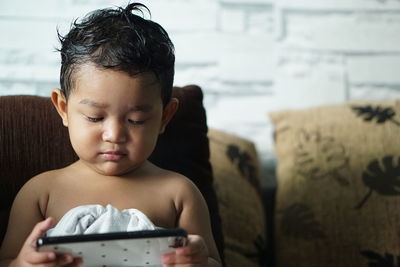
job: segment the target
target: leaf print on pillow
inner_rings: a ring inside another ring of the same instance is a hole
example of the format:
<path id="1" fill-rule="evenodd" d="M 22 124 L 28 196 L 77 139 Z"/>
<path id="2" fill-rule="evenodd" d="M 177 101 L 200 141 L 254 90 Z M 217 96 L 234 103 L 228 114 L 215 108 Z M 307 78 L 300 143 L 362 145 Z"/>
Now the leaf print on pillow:
<path id="1" fill-rule="evenodd" d="M 258 234 L 255 240 L 253 240 L 253 244 L 256 250 L 255 252 L 251 253 L 247 253 L 243 254 L 248 258 L 253 259 L 258 259 L 259 266 L 266 266 L 268 259 L 268 248 L 265 238 Z M 239 248 L 238 248 L 239 250 L 241 249 Z"/>
<path id="2" fill-rule="evenodd" d="M 371 267 L 400 267 L 400 255 L 397 256 L 397 257 L 392 254 L 386 253 L 382 255 L 373 251 L 367 250 L 363 251 L 361 251 L 360 254 L 369 259 L 368 266 Z M 397 264 L 394 262 L 396 261 L 395 256 L 397 259 Z"/>
<path id="3" fill-rule="evenodd" d="M 389 155 L 382 158 L 382 166 L 377 159 L 372 160 L 368 165 L 366 170 L 362 173 L 362 178 L 365 185 L 370 188 L 368 192 L 360 202 L 355 208 L 360 209 L 364 205 L 371 195 L 373 191 L 385 196 L 400 196 L 400 156 L 397 160 L 395 165 L 393 162 L 394 156 Z"/>
<path id="4" fill-rule="evenodd" d="M 348 166 L 349 159 L 346 155 L 345 147 L 340 143 L 336 141 L 333 137 L 323 136 L 317 131 L 309 133 L 302 129 L 298 134 L 298 142 L 295 148 L 294 159 L 295 171 L 305 177 L 308 177 L 312 179 L 318 179 L 328 177 L 334 178 L 340 185 L 345 186 L 349 185 L 349 181 L 342 173 Z"/>
<path id="5" fill-rule="evenodd" d="M 233 144 L 229 144 L 227 147 L 226 154 L 227 156 L 233 164 L 235 164 L 239 171 L 243 176 L 248 178 L 249 182 L 257 188 L 258 186 L 258 180 L 255 166 L 252 164 L 254 159 L 245 151 L 241 151 L 239 147 L 237 145 Z"/>
<path id="6" fill-rule="evenodd" d="M 315 218 L 314 212 L 312 211 L 310 207 L 302 203 L 295 203 L 285 210 L 282 219 L 281 223 L 284 233 L 288 236 L 296 238 L 309 240 L 314 239 L 321 239 L 327 237 L 322 230 L 320 224 Z"/>
<path id="7" fill-rule="evenodd" d="M 363 120 L 369 122 L 374 120 L 372 119 L 376 119 L 376 123 L 380 124 L 389 121 L 399 126 L 400 126 L 400 122 L 396 120 L 393 118 L 396 114 L 394 110 L 390 107 L 382 107 L 378 105 L 378 106 L 374 107 L 370 105 L 365 105 L 367 106 L 354 106 L 350 107 L 358 114 L 356 115 L 363 117 Z"/>

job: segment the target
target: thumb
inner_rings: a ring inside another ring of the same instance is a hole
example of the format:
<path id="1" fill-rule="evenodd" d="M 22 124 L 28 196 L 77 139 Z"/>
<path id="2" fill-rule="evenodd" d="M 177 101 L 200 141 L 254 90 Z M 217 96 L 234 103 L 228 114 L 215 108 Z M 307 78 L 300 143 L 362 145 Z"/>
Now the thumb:
<path id="1" fill-rule="evenodd" d="M 208 254 L 208 250 L 204 240 L 201 236 L 197 235 L 188 235 L 188 242 L 187 246 L 181 247 L 176 248 L 176 253 L 180 255 L 183 254 L 189 255 L 202 254 Z"/>
<path id="2" fill-rule="evenodd" d="M 32 231 L 26 240 L 24 245 L 27 246 L 36 247 L 36 243 L 37 239 L 38 239 L 44 235 L 47 230 L 51 228 L 54 222 L 52 218 L 50 217 L 40 222 L 35 225 Z"/>

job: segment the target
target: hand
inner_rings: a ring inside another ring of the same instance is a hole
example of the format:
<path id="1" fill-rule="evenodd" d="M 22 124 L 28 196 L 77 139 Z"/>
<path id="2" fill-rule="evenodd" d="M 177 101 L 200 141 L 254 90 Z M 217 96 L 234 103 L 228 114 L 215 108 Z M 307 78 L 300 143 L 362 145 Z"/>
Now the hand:
<path id="1" fill-rule="evenodd" d="M 36 224 L 35 226 L 23 245 L 16 259 L 11 262 L 10 266 L 14 267 L 18 267 L 33 266 L 37 265 L 49 267 L 64 266 L 79 266 L 82 262 L 82 260 L 77 258 L 74 259 L 72 255 L 68 254 L 57 254 L 53 252 L 38 252 L 36 248 L 36 243 L 37 239 L 43 236 L 46 231 L 52 227 L 53 223 L 52 217 L 47 219 Z"/>
<path id="2" fill-rule="evenodd" d="M 162 262 L 164 267 L 176 266 L 183 267 L 195 267 L 208 266 L 208 250 L 204 240 L 201 236 L 197 235 L 188 235 L 188 245 L 184 247 L 180 247 L 176 249 L 175 253 L 165 254 L 162 258 Z"/>

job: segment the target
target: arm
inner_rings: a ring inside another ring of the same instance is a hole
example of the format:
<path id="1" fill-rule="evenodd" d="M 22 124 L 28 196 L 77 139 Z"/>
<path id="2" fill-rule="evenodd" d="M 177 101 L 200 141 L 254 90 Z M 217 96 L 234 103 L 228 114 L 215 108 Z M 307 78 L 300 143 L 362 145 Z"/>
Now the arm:
<path id="1" fill-rule="evenodd" d="M 176 264 L 193 264 L 197 266 L 222 266 L 220 257 L 212 234 L 208 208 L 206 203 L 200 192 L 194 184 L 188 180 L 186 178 L 182 183 L 175 187 L 175 203 L 179 215 L 178 222 L 178 227 L 186 229 L 189 234 L 188 241 L 188 246 L 177 249 L 175 254 L 164 255 L 162 262 L 168 266 Z"/>
<path id="2" fill-rule="evenodd" d="M 43 201 L 47 201 L 47 195 L 45 191 L 45 185 L 41 183 L 39 179 L 32 179 L 25 185 L 22 188 L 15 198 L 11 211 L 7 230 L 0 252 L 0 266 L 10 266 L 14 267 L 21 266 L 30 266 L 38 264 L 49 266 L 61 266 L 70 263 L 78 263 L 69 255 L 63 255 L 57 256 L 52 252 L 40 252 L 36 251 L 36 240 L 44 234 L 53 224 L 53 220 L 49 218 L 43 221 L 44 216 L 40 207 L 43 206 Z"/>
<path id="3" fill-rule="evenodd" d="M 7 231 L 4 238 L 0 252 L 0 260 L 9 259 L 15 259 L 23 245 L 25 240 L 29 235 L 36 223 L 43 220 L 44 218 L 40 210 L 39 203 L 39 196 L 42 189 L 38 188 L 38 182 L 34 180 L 29 180 L 21 189 L 18 193 L 13 203 L 10 214 Z"/>

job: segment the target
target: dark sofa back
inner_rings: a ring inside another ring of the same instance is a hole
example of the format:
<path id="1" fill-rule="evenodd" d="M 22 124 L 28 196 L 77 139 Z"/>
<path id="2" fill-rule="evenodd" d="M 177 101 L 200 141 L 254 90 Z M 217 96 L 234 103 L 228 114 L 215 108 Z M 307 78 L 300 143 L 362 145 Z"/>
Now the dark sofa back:
<path id="1" fill-rule="evenodd" d="M 69 141 L 67 128 L 63 126 L 61 120 L 49 98 L 34 96 L 0 96 L 0 237 L 0 243 L 3 238 L 6 230 L 9 213 L 14 197 L 25 182 L 33 176 L 44 171 L 64 167 L 78 159 Z M 164 134 L 160 136 L 155 150 L 150 160 L 158 166 L 181 173 L 189 178 L 196 184 L 206 200 L 209 208 L 213 233 L 221 256 L 223 255 L 223 239 L 216 195 L 212 185 L 213 178 L 211 166 L 209 162 L 209 148 L 207 134 L 206 114 L 202 103 L 203 97 L 201 89 L 196 86 L 187 86 L 182 88 L 174 87 L 173 96 L 179 99 L 180 105 L 177 113 L 168 126 Z"/>

